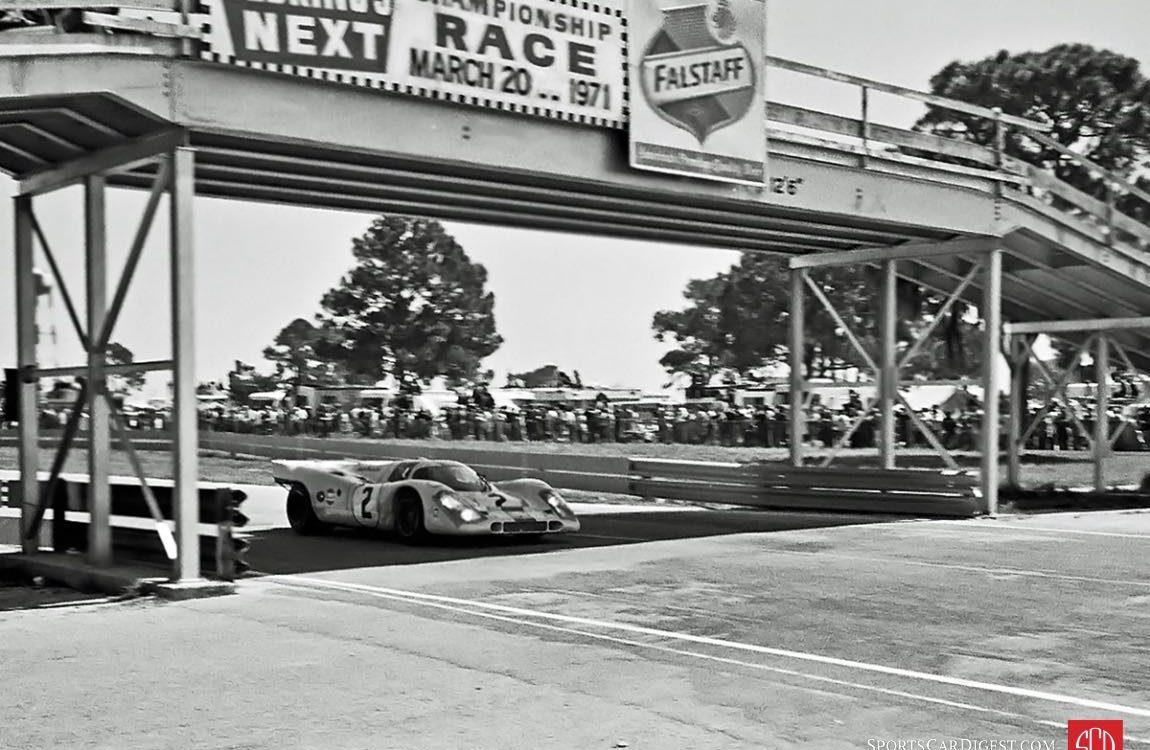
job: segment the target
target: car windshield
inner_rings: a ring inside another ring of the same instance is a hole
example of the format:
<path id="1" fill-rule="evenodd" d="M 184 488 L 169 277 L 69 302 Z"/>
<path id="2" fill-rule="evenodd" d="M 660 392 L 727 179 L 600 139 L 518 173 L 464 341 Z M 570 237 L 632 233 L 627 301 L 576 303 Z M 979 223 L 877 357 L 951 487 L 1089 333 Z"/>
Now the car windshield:
<path id="1" fill-rule="evenodd" d="M 481 491 L 485 489 L 485 482 L 476 472 L 467 466 L 447 464 L 448 465 L 435 465 L 422 467 L 413 473 L 412 479 L 423 479 L 441 483 L 453 490 L 462 492 L 475 491 Z"/>

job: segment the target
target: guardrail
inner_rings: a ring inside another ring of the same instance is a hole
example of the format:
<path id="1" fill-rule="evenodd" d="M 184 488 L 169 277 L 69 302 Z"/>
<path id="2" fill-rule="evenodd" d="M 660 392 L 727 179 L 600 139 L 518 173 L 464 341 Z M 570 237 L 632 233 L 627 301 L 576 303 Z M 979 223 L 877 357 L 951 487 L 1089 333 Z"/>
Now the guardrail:
<path id="1" fill-rule="evenodd" d="M 557 454 L 493 449 L 473 443 L 428 444 L 415 446 L 351 439 L 254 435 L 205 432 L 200 434 L 200 448 L 239 454 L 251 454 L 281 459 L 358 458 L 368 460 L 435 458 L 458 460 L 468 464 L 494 481 L 526 477 L 538 478 L 558 488 L 620 494 L 628 493 L 628 458 Z"/>
<path id="2" fill-rule="evenodd" d="M 171 482 L 149 480 L 150 499 L 140 484 L 115 482 L 110 485 L 112 548 L 116 560 L 136 560 L 163 564 L 175 558 L 175 544 L 170 523 L 173 517 L 173 488 Z M 244 556 L 251 545 L 248 535 L 235 532 L 235 528 L 245 526 L 248 520 L 238 508 L 247 499 L 244 492 L 225 486 L 210 486 L 199 489 L 199 554 L 203 571 L 214 571 L 216 577 L 230 581 L 249 568 Z M 50 497 L 45 499 L 52 509 L 51 544 L 56 552 L 88 550 L 88 481 L 62 478 L 57 481 Z M 16 482 L 0 482 L 0 505 L 15 509 L 21 505 L 20 483 Z M 49 492 L 49 481 L 40 480 L 41 493 Z"/>
<path id="3" fill-rule="evenodd" d="M 770 463 L 743 464 L 632 459 L 629 468 L 632 478 L 629 483 L 630 493 L 636 495 L 775 508 L 969 517 L 986 511 L 978 488 L 979 478 L 974 473 L 912 470 L 879 470 L 814 467 L 795 467 Z"/>
<path id="4" fill-rule="evenodd" d="M 798 469 L 774 462 L 724 463 L 520 451 L 494 448 L 478 443 L 432 443 L 405 445 L 360 439 L 202 432 L 199 437 L 199 448 L 237 455 L 252 455 L 270 459 L 356 459 L 373 460 L 435 458 L 463 461 L 494 481 L 530 477 L 546 481 L 555 488 L 697 502 L 794 509 L 927 515 L 968 516 L 985 511 L 977 491 L 977 476 L 968 472 L 894 471 L 805 467 Z M 150 444 L 161 450 L 171 449 L 170 433 L 147 433 Z"/>

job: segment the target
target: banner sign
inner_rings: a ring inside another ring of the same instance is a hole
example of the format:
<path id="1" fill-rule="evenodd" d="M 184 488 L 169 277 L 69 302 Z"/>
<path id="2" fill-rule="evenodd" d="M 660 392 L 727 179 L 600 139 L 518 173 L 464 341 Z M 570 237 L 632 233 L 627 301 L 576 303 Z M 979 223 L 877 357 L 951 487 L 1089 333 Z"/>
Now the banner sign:
<path id="1" fill-rule="evenodd" d="M 204 0 L 211 21 L 205 34 L 206 58 L 285 73 L 369 86 L 497 109 L 613 127 L 624 126 L 625 34 L 622 11 L 578 0 Z"/>
<path id="2" fill-rule="evenodd" d="M 631 0 L 629 15 L 630 57 L 630 154 L 632 167 L 708 179 L 762 185 L 765 180 L 766 148 L 765 65 L 765 0 L 715 0 L 685 4 L 682 0 Z"/>

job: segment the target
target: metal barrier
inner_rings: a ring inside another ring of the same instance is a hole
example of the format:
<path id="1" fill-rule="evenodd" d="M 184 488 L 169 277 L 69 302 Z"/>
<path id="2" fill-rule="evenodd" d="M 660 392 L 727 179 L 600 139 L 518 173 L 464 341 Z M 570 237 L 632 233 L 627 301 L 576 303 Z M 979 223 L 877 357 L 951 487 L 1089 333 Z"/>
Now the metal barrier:
<path id="1" fill-rule="evenodd" d="M 120 561 L 132 560 L 164 564 L 174 559 L 175 544 L 170 524 L 173 514 L 172 485 L 162 480 L 149 480 L 150 499 L 140 484 L 111 483 L 111 521 L 113 554 Z M 230 581 L 249 568 L 244 556 L 251 545 L 249 537 L 233 529 L 247 525 L 248 519 L 238 508 L 247 499 L 244 492 L 224 486 L 208 486 L 199 489 L 199 553 L 203 571 L 213 570 L 217 578 Z M 56 482 L 48 501 L 52 510 L 51 543 L 55 552 L 87 551 L 89 515 L 87 501 L 87 480 L 61 479 Z M 18 509 L 21 501 L 19 482 L 0 482 L 0 503 Z M 41 493 L 49 492 L 49 482 L 41 480 Z"/>
<path id="2" fill-rule="evenodd" d="M 556 454 L 496 449 L 477 443 L 457 443 L 404 445 L 356 439 L 347 439 L 254 435 L 202 432 L 200 438 L 200 448 L 240 454 L 250 454 L 280 459 L 354 458 L 376 460 L 429 458 L 448 459 L 464 462 L 494 481 L 526 477 L 538 478 L 560 488 L 622 494 L 628 493 L 628 459 L 624 457 L 608 457 L 584 455 Z"/>
<path id="3" fill-rule="evenodd" d="M 649 497 L 779 508 L 968 517 L 986 511 L 978 488 L 978 475 L 970 473 L 909 470 L 879 470 L 789 466 L 769 463 L 744 464 L 672 461 L 653 459 L 632 459 L 629 465 L 631 494 Z"/>
<path id="4" fill-rule="evenodd" d="M 970 516 L 986 511 L 977 490 L 977 474 L 952 471 L 844 469 L 813 467 L 793 468 L 781 463 L 724 463 L 501 450 L 478 443 L 432 443 L 409 445 L 354 439 L 202 432 L 199 438 L 201 449 L 278 459 L 334 459 L 349 458 L 373 460 L 435 458 L 463 461 L 494 481 L 526 477 L 538 478 L 562 489 L 764 507 L 837 511 L 856 511 L 955 516 Z M 170 436 L 156 432 L 154 445 L 170 447 Z"/>
<path id="5" fill-rule="evenodd" d="M 527 476 L 541 479 L 559 488 L 625 494 L 666 499 L 794 509 L 870 512 L 968 517 L 986 511 L 978 491 L 978 476 L 972 473 L 905 470 L 894 471 L 816 468 L 797 469 L 774 463 L 739 464 L 521 452 L 464 447 L 459 444 L 409 446 L 356 440 L 202 433 L 201 447 L 280 458 L 442 458 L 463 461 L 496 481 Z"/>

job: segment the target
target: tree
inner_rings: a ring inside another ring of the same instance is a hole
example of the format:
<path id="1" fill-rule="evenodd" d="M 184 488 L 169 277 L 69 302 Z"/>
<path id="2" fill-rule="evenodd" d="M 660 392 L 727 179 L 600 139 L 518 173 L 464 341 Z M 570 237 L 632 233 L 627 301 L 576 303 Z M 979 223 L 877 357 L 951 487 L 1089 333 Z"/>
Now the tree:
<path id="1" fill-rule="evenodd" d="M 112 375 L 108 376 L 109 391 L 121 399 L 129 393 L 142 389 L 146 382 L 146 372 L 138 371 L 127 375 Z M 117 342 L 111 342 L 107 345 L 106 354 L 106 362 L 111 365 L 117 365 L 130 364 L 134 362 L 134 353 L 125 346 Z"/>
<path id="2" fill-rule="evenodd" d="M 577 382 L 553 364 L 548 364 L 530 371 L 519 373 L 508 373 L 508 382 L 521 383 L 518 387 L 535 388 L 578 387 Z"/>
<path id="3" fill-rule="evenodd" d="M 776 360 L 785 353 L 786 337 L 787 272 L 784 261 L 776 257 L 758 254 L 745 254 L 739 263 L 709 279 L 695 279 L 688 282 L 683 294 L 688 304 L 684 309 L 657 311 L 651 324 L 658 342 L 672 341 L 678 346 L 661 357 L 660 364 L 669 372 L 690 374 L 695 381 L 705 382 L 726 369 L 742 374 Z"/>
<path id="4" fill-rule="evenodd" d="M 1150 168 L 1150 81 L 1142 73 L 1137 59 L 1082 44 L 1060 44 L 1042 52 L 1009 53 L 1005 50 L 977 62 L 951 62 L 930 79 L 933 93 L 1051 124 L 1050 137 L 1099 165 L 1131 180 L 1144 189 L 1150 189 L 1146 173 Z M 1011 130 L 1004 141 L 1007 154 L 1050 171 L 1065 182 L 1102 201 L 1108 197 L 1103 178 L 1050 148 Z M 919 129 L 992 147 L 995 137 L 993 123 L 983 118 L 933 108 L 915 125 Z M 1150 206 L 1134 195 L 1123 194 L 1117 198 L 1116 209 L 1143 222 L 1150 222 Z M 1060 364 L 1068 364 L 1074 351 L 1061 342 L 1053 343 Z M 1028 362 L 1021 377 L 1027 383 L 1030 379 Z"/>
<path id="5" fill-rule="evenodd" d="M 486 291 L 487 269 L 471 261 L 462 247 L 437 221 L 381 215 L 362 236 L 352 242 L 357 265 L 322 300 L 321 326 L 330 337 L 316 345 L 316 355 L 344 366 L 350 379 L 374 383 L 389 371 L 401 380 L 409 373 L 426 380 L 441 374 L 453 382 L 475 379 L 482 359 L 496 351 L 503 339 L 496 332 L 493 293 Z"/>
<path id="6" fill-rule="evenodd" d="M 233 370 L 228 373 L 228 390 L 231 398 L 237 405 L 246 406 L 250 404 L 250 396 L 254 393 L 266 392 L 275 390 L 278 384 L 275 376 L 262 374 L 256 371 L 255 367 L 236 359 Z"/>
<path id="7" fill-rule="evenodd" d="M 684 309 L 655 312 L 653 327 L 657 341 L 673 340 L 679 347 L 668 352 L 659 361 L 667 371 L 691 374 L 695 381 L 705 382 L 718 373 L 732 372 L 744 377 L 765 365 L 785 363 L 788 355 L 789 275 L 785 258 L 747 253 L 727 271 L 712 278 L 688 281 L 684 296 L 690 304 Z M 864 267 L 826 269 L 811 273 L 812 280 L 829 296 L 852 329 L 865 343 L 873 339 L 874 328 L 871 295 L 873 283 Z M 808 374 L 826 375 L 834 370 L 862 364 L 843 332 L 812 295 L 806 294 L 804 307 L 807 338 L 803 359 Z"/>
<path id="8" fill-rule="evenodd" d="M 660 362 L 668 372 L 689 374 L 695 384 L 708 382 L 714 375 L 731 372 L 745 378 L 761 367 L 788 362 L 789 273 L 785 259 L 759 254 L 745 254 L 738 264 L 712 278 L 689 281 L 683 295 L 689 304 L 683 309 L 658 311 L 652 324 L 657 341 L 672 341 L 679 346 L 663 355 Z M 874 356 L 879 335 L 874 292 L 879 282 L 876 270 L 863 266 L 818 269 L 810 272 L 811 281 L 831 300 L 841 317 L 865 349 Z M 805 348 L 802 359 L 807 376 L 826 376 L 837 370 L 866 365 L 843 329 L 812 292 L 804 295 Z M 927 374 L 947 377 L 967 372 L 980 361 L 978 337 L 963 335 L 973 324 L 956 304 L 957 312 L 940 326 L 933 337 L 907 366 L 906 375 Z M 935 309 L 939 301 L 913 284 L 901 280 L 897 292 L 900 322 L 895 332 L 900 342 L 909 342 L 932 320 L 926 311 Z"/>
<path id="9" fill-rule="evenodd" d="M 283 328 L 277 335 L 272 344 L 264 349 L 263 357 L 275 365 L 275 378 L 279 384 L 289 386 L 294 396 L 298 396 L 299 385 L 328 385 L 338 383 L 341 379 L 333 363 L 323 360 L 317 353 L 317 347 L 323 348 L 327 332 L 302 318 L 297 318 Z"/>
<path id="10" fill-rule="evenodd" d="M 1150 180 L 1138 173 L 1150 166 L 1150 83 L 1140 70 L 1137 59 L 1082 44 L 1061 44 L 1042 52 L 1009 53 L 1005 50 L 980 61 L 949 63 L 931 78 L 931 90 L 936 94 L 992 108 L 999 107 L 1005 113 L 1049 123 L 1053 127 L 1050 137 L 1102 166 L 1150 187 Z M 1106 199 L 1103 180 L 1067 157 L 1012 130 L 1005 141 L 1007 154 L 1045 168 L 1073 186 L 1100 199 Z M 993 123 L 987 119 L 932 107 L 915 126 L 919 129 L 992 147 L 995 136 Z M 1150 219 L 1150 207 L 1133 196 L 1123 196 L 1117 205 L 1120 211 L 1145 220 Z"/>

